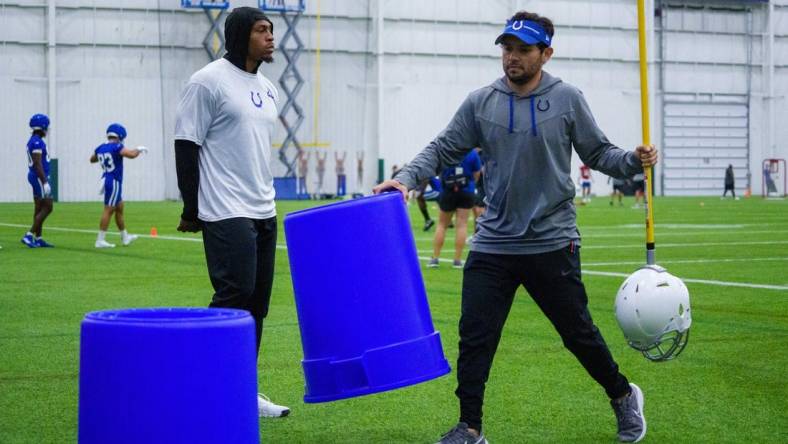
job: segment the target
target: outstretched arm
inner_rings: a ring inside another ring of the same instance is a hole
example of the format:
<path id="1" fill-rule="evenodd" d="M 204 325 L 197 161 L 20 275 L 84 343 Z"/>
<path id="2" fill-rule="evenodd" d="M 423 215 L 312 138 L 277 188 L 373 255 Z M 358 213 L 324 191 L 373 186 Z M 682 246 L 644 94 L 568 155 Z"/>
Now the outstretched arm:
<path id="1" fill-rule="evenodd" d="M 648 147 L 640 146 L 634 151 L 625 151 L 609 142 L 607 138 L 596 123 L 589 107 L 582 94 L 578 92 L 572 105 L 573 117 L 571 132 L 572 142 L 577 152 L 584 164 L 594 169 L 616 178 L 626 178 L 642 172 L 644 167 L 656 164 L 658 158 L 656 149 L 652 146 Z"/>
<path id="2" fill-rule="evenodd" d="M 132 148 L 124 147 L 119 152 L 121 156 L 132 159 L 138 157 L 141 153 L 146 152 L 147 152 L 147 148 L 141 147 L 136 148 Z"/>
<path id="3" fill-rule="evenodd" d="M 459 164 L 468 152 L 479 145 L 479 132 L 475 121 L 474 106 L 469 96 L 461 105 L 447 127 L 391 180 L 384 181 L 372 190 L 376 194 L 391 188 L 401 191 L 407 200 L 407 190 L 414 188 L 425 179 L 437 175 L 440 169 L 447 166 Z"/>

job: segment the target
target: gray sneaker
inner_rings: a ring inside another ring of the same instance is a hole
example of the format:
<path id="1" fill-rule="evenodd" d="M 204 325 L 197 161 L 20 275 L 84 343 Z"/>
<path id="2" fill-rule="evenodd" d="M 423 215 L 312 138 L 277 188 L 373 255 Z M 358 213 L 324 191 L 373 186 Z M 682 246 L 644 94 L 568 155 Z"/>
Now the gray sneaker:
<path id="1" fill-rule="evenodd" d="M 622 442 L 638 442 L 643 439 L 646 433 L 646 420 L 643 413 L 644 401 L 644 397 L 642 391 L 637 385 L 630 383 L 631 391 L 629 395 L 619 402 L 611 400 L 611 405 L 616 415 L 618 432 L 618 439 Z"/>
<path id="2" fill-rule="evenodd" d="M 482 433 L 478 437 L 469 432 L 467 423 L 459 422 L 457 425 L 441 437 L 440 441 L 435 444 L 489 444 Z"/>
<path id="3" fill-rule="evenodd" d="M 439 266 L 439 259 L 437 258 L 431 258 L 427 264 L 427 268 L 438 268 Z"/>

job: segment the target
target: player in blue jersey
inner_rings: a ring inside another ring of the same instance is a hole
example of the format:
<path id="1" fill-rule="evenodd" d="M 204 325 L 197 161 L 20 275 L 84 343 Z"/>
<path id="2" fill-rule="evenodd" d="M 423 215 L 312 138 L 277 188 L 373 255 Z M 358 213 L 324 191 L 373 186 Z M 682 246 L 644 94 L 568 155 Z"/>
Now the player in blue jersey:
<path id="1" fill-rule="evenodd" d="M 104 208 L 100 222 L 100 230 L 95 244 L 95 248 L 112 248 L 116 246 L 106 241 L 105 237 L 113 212 L 117 226 L 121 234 L 122 243 L 125 247 L 136 239 L 138 235 L 129 235 L 126 229 L 123 212 L 124 208 L 122 197 L 123 167 L 123 158 L 135 158 L 148 150 L 144 147 L 130 148 L 125 147 L 123 142 L 127 135 L 126 129 L 118 123 L 112 123 L 107 129 L 107 142 L 96 148 L 90 159 L 90 163 L 99 163 L 103 171 L 102 177 L 104 181 L 103 189 L 104 195 Z"/>
<path id="2" fill-rule="evenodd" d="M 31 248 L 44 247 L 54 247 L 41 238 L 43 223 L 52 211 L 53 207 L 53 199 L 51 186 L 49 181 L 50 159 L 44 139 L 47 133 L 50 122 L 48 117 L 43 114 L 36 114 L 31 117 L 29 124 L 32 130 L 32 134 L 27 144 L 28 172 L 28 181 L 32 186 L 34 202 L 34 217 L 31 229 L 22 237 L 21 242 Z"/>
<path id="3" fill-rule="evenodd" d="M 433 244 L 433 255 L 427 265 L 428 268 L 438 268 L 440 254 L 444 243 L 446 231 L 451 223 L 453 216 L 456 212 L 455 225 L 455 251 L 453 263 L 453 268 L 462 268 L 463 264 L 461 257 L 466 242 L 467 232 L 467 223 L 470 212 L 473 207 L 475 195 L 475 183 L 478 179 L 481 168 L 481 161 L 477 150 L 471 150 L 459 164 L 444 169 L 440 175 L 441 191 L 438 200 L 440 212 Z"/>

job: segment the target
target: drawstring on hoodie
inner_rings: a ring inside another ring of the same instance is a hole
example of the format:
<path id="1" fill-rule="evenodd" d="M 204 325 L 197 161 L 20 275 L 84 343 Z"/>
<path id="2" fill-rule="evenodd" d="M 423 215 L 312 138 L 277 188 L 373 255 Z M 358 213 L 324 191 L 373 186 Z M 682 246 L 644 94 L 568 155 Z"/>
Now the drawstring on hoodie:
<path id="1" fill-rule="evenodd" d="M 537 135 L 536 119 L 535 114 L 535 96 L 531 94 L 530 99 L 531 120 L 531 124 L 534 138 Z"/>
<path id="2" fill-rule="evenodd" d="M 536 123 L 535 108 L 535 95 L 528 96 L 530 100 L 531 120 L 531 127 L 534 138 L 538 135 Z M 509 93 L 509 119 L 508 132 L 509 134 L 513 133 L 514 121 L 514 93 Z"/>
<path id="3" fill-rule="evenodd" d="M 514 117 L 514 94 L 512 93 L 513 94 L 509 94 L 509 123 L 508 130 L 509 134 L 513 133 Z"/>

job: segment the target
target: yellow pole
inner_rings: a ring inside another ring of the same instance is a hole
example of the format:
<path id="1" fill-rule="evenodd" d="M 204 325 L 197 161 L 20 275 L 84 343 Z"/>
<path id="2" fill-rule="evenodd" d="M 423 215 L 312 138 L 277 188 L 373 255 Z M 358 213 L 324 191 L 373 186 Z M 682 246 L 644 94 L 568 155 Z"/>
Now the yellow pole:
<path id="1" fill-rule="evenodd" d="M 212 41 L 212 48 L 214 57 L 219 58 L 219 53 L 221 46 L 218 33 L 214 31 Z M 216 21 L 221 13 L 221 12 L 217 10 L 218 11 L 212 11 L 211 14 Z"/>
<path id="2" fill-rule="evenodd" d="M 650 140 L 648 74 L 646 29 L 646 23 L 645 0 L 638 0 L 639 58 L 640 65 L 641 99 L 642 141 L 642 146 L 650 146 Z M 646 225 L 646 255 L 647 265 L 655 265 L 655 248 L 653 214 L 653 167 L 644 167 L 645 183 Z"/>

